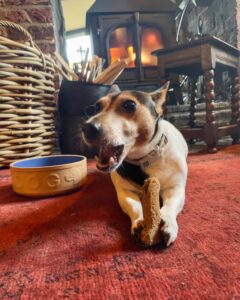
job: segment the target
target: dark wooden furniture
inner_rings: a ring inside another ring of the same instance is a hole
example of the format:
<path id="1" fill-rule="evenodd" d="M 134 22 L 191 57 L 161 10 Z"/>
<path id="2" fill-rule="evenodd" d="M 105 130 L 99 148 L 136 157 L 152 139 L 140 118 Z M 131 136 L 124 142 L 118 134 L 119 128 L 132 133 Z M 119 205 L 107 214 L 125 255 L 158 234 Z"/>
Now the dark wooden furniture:
<path id="1" fill-rule="evenodd" d="M 238 143 L 240 136 L 239 104 L 240 94 L 240 83 L 239 76 L 240 58 L 240 53 L 238 49 L 230 45 L 215 37 L 210 36 L 206 36 L 196 40 L 183 44 L 152 52 L 158 57 L 158 64 L 159 68 L 160 80 L 164 81 L 171 78 L 172 75 L 180 74 L 187 75 L 191 78 L 191 99 L 190 118 L 189 122 L 190 128 L 180 128 L 186 139 L 203 139 L 212 152 L 216 152 L 216 146 L 219 138 L 229 135 L 231 135 L 234 143 Z M 228 125 L 219 127 L 216 122 L 216 118 L 214 113 L 215 105 L 215 71 L 217 72 L 218 65 L 230 72 L 232 79 L 232 92 L 231 105 L 232 111 L 231 118 Z M 201 128 L 195 127 L 196 95 L 196 82 L 199 75 L 204 75 L 204 97 L 206 104 L 206 120 L 205 125 Z"/>

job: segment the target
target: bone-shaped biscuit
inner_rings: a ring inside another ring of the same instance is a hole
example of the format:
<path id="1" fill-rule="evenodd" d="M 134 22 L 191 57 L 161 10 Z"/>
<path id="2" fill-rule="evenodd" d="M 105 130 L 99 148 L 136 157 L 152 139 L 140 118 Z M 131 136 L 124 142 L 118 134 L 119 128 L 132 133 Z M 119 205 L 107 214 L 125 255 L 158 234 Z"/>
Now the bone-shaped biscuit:
<path id="1" fill-rule="evenodd" d="M 153 177 L 145 180 L 143 188 L 144 196 L 142 200 L 143 214 L 144 221 L 143 222 L 143 228 L 141 232 L 141 242 L 147 246 L 151 246 L 160 243 L 160 222 L 161 224 L 160 208 L 159 196 L 160 190 L 160 184 L 157 178 Z"/>

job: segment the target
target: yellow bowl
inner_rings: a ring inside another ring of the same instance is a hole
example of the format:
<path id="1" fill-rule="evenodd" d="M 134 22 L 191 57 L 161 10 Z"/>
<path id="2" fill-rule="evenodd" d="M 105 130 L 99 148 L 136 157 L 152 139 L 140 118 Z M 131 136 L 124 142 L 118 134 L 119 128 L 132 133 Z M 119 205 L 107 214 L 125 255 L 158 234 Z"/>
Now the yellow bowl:
<path id="1" fill-rule="evenodd" d="M 83 185 L 87 178 L 87 161 L 86 157 L 77 155 L 54 155 L 52 156 L 40 157 L 16 161 L 10 165 L 13 189 L 17 194 L 34 197 L 50 196 L 67 193 L 78 189 Z"/>

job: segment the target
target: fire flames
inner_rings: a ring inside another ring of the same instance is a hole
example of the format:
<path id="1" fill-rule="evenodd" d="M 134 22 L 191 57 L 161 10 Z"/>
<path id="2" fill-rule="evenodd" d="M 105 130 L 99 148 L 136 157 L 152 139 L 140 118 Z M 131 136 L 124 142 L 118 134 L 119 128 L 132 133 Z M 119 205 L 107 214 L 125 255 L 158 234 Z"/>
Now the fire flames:
<path id="1" fill-rule="evenodd" d="M 136 67 L 136 53 L 133 44 L 132 40 L 131 33 L 124 28 L 118 28 L 113 32 L 112 37 L 110 41 L 110 52 L 111 64 L 119 59 L 131 58 L 131 62 L 128 67 Z M 143 66 L 153 66 L 157 65 L 157 61 L 156 57 L 152 56 L 151 52 L 157 49 L 160 49 L 164 47 L 161 34 L 157 29 L 153 28 L 143 28 L 141 36 L 141 61 Z"/>
<path id="2" fill-rule="evenodd" d="M 142 64 L 144 66 L 156 66 L 157 64 L 157 58 L 151 55 L 151 52 L 155 50 L 164 48 L 164 46 L 160 32 L 155 29 L 149 28 L 147 28 L 143 30 L 142 37 L 141 58 Z"/>
<path id="3" fill-rule="evenodd" d="M 135 67 L 135 64 L 136 54 L 134 51 L 133 45 L 126 48 L 122 47 L 114 47 L 110 48 L 110 50 L 111 64 L 118 60 L 118 59 L 122 59 L 129 58 L 131 59 L 131 63 L 127 66 L 130 67 Z"/>

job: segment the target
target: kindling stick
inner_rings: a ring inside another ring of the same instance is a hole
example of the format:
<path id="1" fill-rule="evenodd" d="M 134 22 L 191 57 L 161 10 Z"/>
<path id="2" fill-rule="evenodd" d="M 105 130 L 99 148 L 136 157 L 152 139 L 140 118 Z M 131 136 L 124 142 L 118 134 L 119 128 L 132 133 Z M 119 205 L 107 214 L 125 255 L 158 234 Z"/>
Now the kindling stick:
<path id="1" fill-rule="evenodd" d="M 123 59 L 119 59 L 109 66 L 103 71 L 102 71 L 104 60 L 101 58 L 95 55 L 91 61 L 88 61 L 89 49 L 87 49 L 85 55 L 84 60 L 80 63 L 81 67 L 80 71 L 77 63 L 73 71 L 68 64 L 61 56 L 57 51 L 54 56 L 56 61 L 60 64 L 61 68 L 55 63 L 57 69 L 65 79 L 77 81 L 88 82 L 99 84 L 105 84 L 112 85 L 114 82 L 128 65 L 132 60 L 129 58 Z M 78 76 L 75 72 L 79 73 Z"/>
<path id="2" fill-rule="evenodd" d="M 102 72 L 94 81 L 94 83 L 103 84 L 113 84 L 113 83 L 119 76 L 123 71 L 125 67 L 127 67 L 131 60 L 132 59 L 128 58 L 126 59 L 120 60 L 115 62 Z"/>
<path id="3" fill-rule="evenodd" d="M 88 62 L 89 48 L 87 48 L 85 55 L 84 61 L 82 63 L 82 69 L 80 74 L 78 80 L 83 81 L 84 81 L 84 79 L 86 75 L 85 73 L 88 71 L 86 69 Z"/>
<path id="4" fill-rule="evenodd" d="M 70 74 L 73 79 L 74 80 L 78 80 L 78 76 L 75 73 L 69 66 L 66 62 L 61 56 L 58 52 L 55 52 L 54 54 L 56 59 L 65 70 Z"/>

